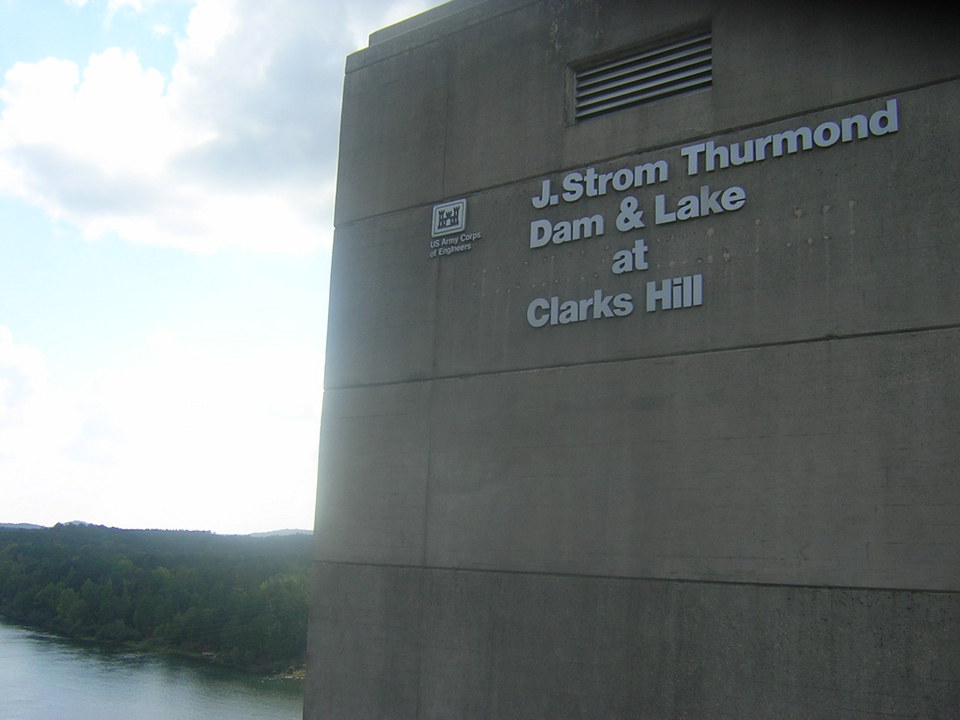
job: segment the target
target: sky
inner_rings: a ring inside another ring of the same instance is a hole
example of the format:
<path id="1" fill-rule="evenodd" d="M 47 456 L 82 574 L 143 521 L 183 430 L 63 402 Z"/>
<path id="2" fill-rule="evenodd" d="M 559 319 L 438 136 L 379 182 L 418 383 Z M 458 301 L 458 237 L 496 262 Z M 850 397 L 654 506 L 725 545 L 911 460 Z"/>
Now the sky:
<path id="1" fill-rule="evenodd" d="M 0 0 L 0 522 L 46 525 L 79 521 L 114 527 L 204 530 L 232 534 L 313 527 L 339 114 L 345 56 L 367 44 L 368 33 L 441 3 L 433 0 Z"/>

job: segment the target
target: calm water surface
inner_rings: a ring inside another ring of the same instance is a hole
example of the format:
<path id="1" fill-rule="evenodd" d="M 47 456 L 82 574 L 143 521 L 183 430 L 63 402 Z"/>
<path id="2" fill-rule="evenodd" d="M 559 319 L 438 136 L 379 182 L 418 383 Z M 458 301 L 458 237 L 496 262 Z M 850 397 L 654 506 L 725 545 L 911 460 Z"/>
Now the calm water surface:
<path id="1" fill-rule="evenodd" d="M 0 720 L 300 720 L 302 712 L 302 683 L 295 680 L 265 680 L 195 662 L 149 654 L 107 650 L 54 638 L 26 629 L 0 623 Z"/>

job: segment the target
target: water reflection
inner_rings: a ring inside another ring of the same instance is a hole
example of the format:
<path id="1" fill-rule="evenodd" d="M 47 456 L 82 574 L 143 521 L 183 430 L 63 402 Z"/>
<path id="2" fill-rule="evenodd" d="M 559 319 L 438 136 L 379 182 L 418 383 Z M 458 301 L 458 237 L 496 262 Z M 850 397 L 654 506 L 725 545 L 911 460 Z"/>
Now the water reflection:
<path id="1" fill-rule="evenodd" d="M 302 684 L 295 680 L 266 680 L 189 659 L 107 649 L 87 644 L 67 641 L 21 628 L 0 624 L 0 715 L 6 720 L 44 720 L 59 717 L 75 720 L 107 720 L 111 718 L 153 720 L 300 720 L 302 708 Z"/>

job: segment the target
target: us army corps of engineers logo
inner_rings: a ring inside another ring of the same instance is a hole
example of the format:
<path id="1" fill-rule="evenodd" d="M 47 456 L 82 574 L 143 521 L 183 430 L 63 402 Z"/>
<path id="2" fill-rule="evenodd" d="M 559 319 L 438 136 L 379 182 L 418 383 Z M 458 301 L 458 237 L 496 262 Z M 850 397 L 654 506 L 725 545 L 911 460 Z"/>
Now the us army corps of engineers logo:
<path id="1" fill-rule="evenodd" d="M 433 209 L 432 237 L 440 237 L 452 233 L 464 231 L 466 224 L 466 200 L 462 199 L 437 205 Z"/>
<path id="2" fill-rule="evenodd" d="M 466 233 L 467 199 L 460 199 L 439 204 L 433 207 L 432 216 L 430 249 L 428 256 L 432 258 L 446 256 L 471 250 L 474 242 L 482 237 L 480 232 Z"/>

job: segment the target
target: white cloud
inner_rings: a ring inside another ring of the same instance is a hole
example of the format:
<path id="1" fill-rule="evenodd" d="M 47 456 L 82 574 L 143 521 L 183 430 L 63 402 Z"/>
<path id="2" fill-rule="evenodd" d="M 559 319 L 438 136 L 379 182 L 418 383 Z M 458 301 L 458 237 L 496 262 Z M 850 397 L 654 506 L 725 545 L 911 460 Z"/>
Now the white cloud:
<path id="1" fill-rule="evenodd" d="M 64 487 L 53 487 L 71 477 L 67 465 L 62 462 L 58 450 L 69 441 L 79 420 L 77 413 L 52 390 L 45 354 L 37 348 L 16 341 L 8 328 L 0 326 L 0 476 L 3 480 L 3 506 L 14 508 L 39 522 L 46 517 L 46 505 L 74 494 L 72 485 L 63 482 Z"/>
<path id="2" fill-rule="evenodd" d="M 116 12 L 124 7 L 128 7 L 137 12 L 143 12 L 146 6 L 155 4 L 156 0 L 147 0 L 146 3 L 141 0 L 109 0 L 108 5 L 108 14 Z"/>
<path id="3" fill-rule="evenodd" d="M 121 180 L 125 177 L 155 178 L 162 172 L 170 156 L 200 143 L 207 137 L 185 123 L 178 122 L 165 94 L 165 80 L 157 71 L 142 68 L 135 54 L 113 48 L 92 56 L 82 74 L 73 62 L 48 58 L 34 64 L 18 63 L 7 72 L 0 98 L 7 107 L 2 116 L 2 146 L 8 159 L 15 162 L 19 159 L 24 170 L 43 170 L 29 160 L 43 153 L 70 159 L 100 176 Z"/>
<path id="4" fill-rule="evenodd" d="M 0 427 L 10 427 L 23 422 L 32 407 L 34 398 L 46 389 L 48 375 L 45 358 L 42 352 L 28 345 L 14 342 L 10 329 L 0 325 Z M 6 448 L 0 445 L 0 455 Z"/>
<path id="5" fill-rule="evenodd" d="M 0 86 L 0 193 L 20 197 L 92 238 L 115 235 L 127 241 L 208 252 L 237 247 L 266 252 L 309 253 L 330 246 L 341 87 L 345 56 L 364 42 L 367 33 L 423 5 L 372 0 L 342 3 L 331 0 L 195 0 L 188 27 L 171 30 L 179 55 L 168 75 L 150 68 L 133 49 L 102 48 L 80 64 L 53 57 L 7 67 Z M 16 508 L 17 516 L 0 520 L 47 523 L 76 519 L 125 527 L 176 527 L 241 532 L 310 525 L 314 498 L 323 358 L 320 349 L 292 341 L 270 347 L 222 347 L 185 340 L 172 330 L 159 330 L 106 360 L 108 364 L 74 388 L 52 374 L 44 354 L 0 326 L 0 509 Z M 151 1 L 91 5 L 85 11 L 137 11 L 151 28 Z M 233 518 L 212 526 L 210 517 Z M 69 356 L 50 364 L 69 365 Z"/>
<path id="6" fill-rule="evenodd" d="M 181 55 L 182 69 L 200 60 L 207 60 L 215 57 L 218 46 L 224 38 L 237 31 L 240 21 L 237 12 L 236 2 L 232 0 L 208 0 L 199 3 L 190 15 L 185 39 L 179 45 Z"/>
<path id="7" fill-rule="evenodd" d="M 196 252 L 210 252 L 226 247 L 243 247 L 267 251 L 308 252 L 330 245 L 339 105 L 345 56 L 356 47 L 357 37 L 426 6 L 421 2 L 319 2 L 315 0 L 196 0 L 183 35 L 176 40 L 178 58 L 169 77 L 143 65 L 135 52 L 112 47 L 91 55 L 84 68 L 57 58 L 15 65 L 6 72 L 0 94 L 0 193 L 15 194 L 44 209 L 50 216 L 80 227 L 89 238 L 114 233 L 129 241 L 172 246 Z M 110 0 L 108 14 L 125 7 L 149 13 L 150 1 Z"/>
<path id="8" fill-rule="evenodd" d="M 301 347 L 276 347 L 245 354 L 185 343 L 172 330 L 160 330 L 144 340 L 122 364 L 102 370 L 77 393 L 53 393 L 48 381 L 43 354 L 38 349 L 14 342 L 9 330 L 0 326 L 0 477 L 4 478 L 5 505 L 17 508 L 18 517 L 0 519 L 48 524 L 76 519 L 120 527 L 174 527 L 232 532 L 249 532 L 294 526 L 311 527 L 321 391 L 317 369 L 323 363 L 319 352 Z M 212 528 L 211 517 L 221 518 Z"/>
<path id="9" fill-rule="evenodd" d="M 214 506 L 219 517 L 236 518 L 232 527 L 228 519 L 221 531 L 245 531 L 297 525 L 309 527 L 315 483 L 316 443 L 321 395 L 316 369 L 322 359 L 302 349 L 268 349 L 256 354 L 231 355 L 228 351 L 186 344 L 168 329 L 156 334 L 143 346 L 141 362 L 103 375 L 87 389 L 88 416 L 106 423 L 106 429 L 121 428 L 125 439 L 112 458 L 113 472 L 109 493 L 124 503 L 124 522 L 142 526 L 204 527 Z M 101 428 L 84 426 L 86 448 L 99 438 L 90 432 Z M 254 517 L 259 527 L 248 525 Z"/>

